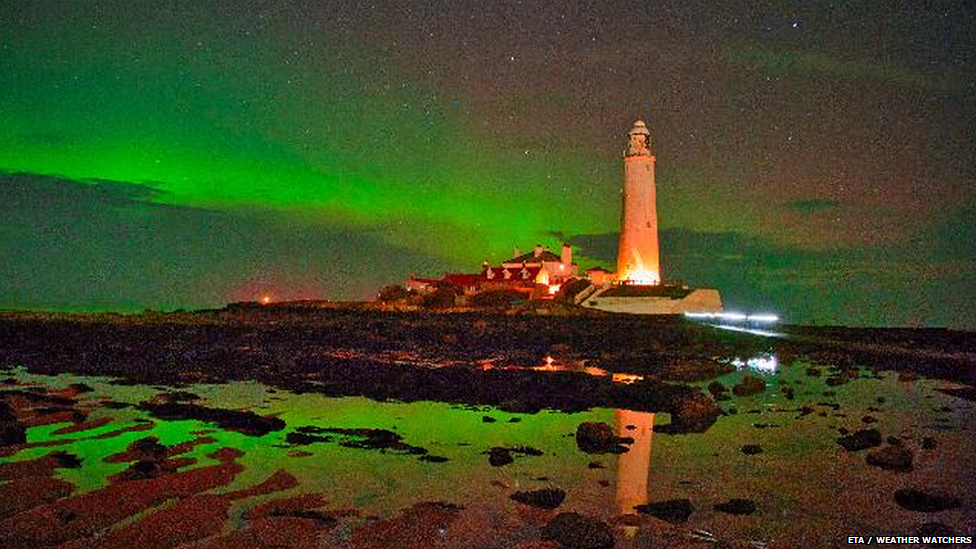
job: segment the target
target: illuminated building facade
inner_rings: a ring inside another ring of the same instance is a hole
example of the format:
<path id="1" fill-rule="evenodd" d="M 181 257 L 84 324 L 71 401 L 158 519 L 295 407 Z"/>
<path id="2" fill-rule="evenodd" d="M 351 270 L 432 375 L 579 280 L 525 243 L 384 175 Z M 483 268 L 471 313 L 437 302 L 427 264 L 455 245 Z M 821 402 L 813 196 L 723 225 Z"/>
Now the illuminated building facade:
<path id="1" fill-rule="evenodd" d="M 660 271 L 655 179 L 655 157 L 652 152 L 650 133 L 643 121 L 637 119 L 629 133 L 629 147 L 624 153 L 624 168 L 623 199 L 617 263 L 617 279 L 623 283 L 647 285 L 655 285 L 661 282 Z"/>

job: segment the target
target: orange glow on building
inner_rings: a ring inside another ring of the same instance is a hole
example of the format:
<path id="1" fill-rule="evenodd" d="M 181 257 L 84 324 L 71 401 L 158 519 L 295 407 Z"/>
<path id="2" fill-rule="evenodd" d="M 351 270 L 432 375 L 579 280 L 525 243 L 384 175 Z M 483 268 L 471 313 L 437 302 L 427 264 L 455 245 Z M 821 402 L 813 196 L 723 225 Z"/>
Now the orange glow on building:
<path id="1" fill-rule="evenodd" d="M 617 510 L 620 514 L 633 514 L 635 506 L 649 502 L 649 493 L 654 419 L 655 415 L 651 413 L 622 410 L 616 410 L 617 435 L 623 437 L 631 437 L 635 442 L 629 446 L 629 451 L 620 455 L 618 459 L 616 491 L 615 495 Z"/>
<path id="2" fill-rule="evenodd" d="M 618 245 L 617 272 L 619 281 L 645 285 L 660 284 L 658 221 L 656 206 L 655 159 L 651 149 L 651 135 L 644 122 L 637 120 L 629 133 L 629 147 L 624 153 L 624 169 L 623 198 L 621 218 L 621 230 Z"/>
<path id="3" fill-rule="evenodd" d="M 646 270 L 642 267 L 633 270 L 622 279 L 622 282 L 640 285 L 655 285 L 660 283 L 660 278 L 657 272 Z"/>

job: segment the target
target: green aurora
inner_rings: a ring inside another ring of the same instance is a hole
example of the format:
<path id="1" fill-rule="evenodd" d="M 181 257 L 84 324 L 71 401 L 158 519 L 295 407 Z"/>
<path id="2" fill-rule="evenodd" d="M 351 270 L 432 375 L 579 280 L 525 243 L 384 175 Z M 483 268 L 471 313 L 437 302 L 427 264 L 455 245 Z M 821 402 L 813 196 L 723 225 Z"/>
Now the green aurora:
<path id="1" fill-rule="evenodd" d="M 691 18 L 678 4 L 628 14 L 647 26 L 612 27 L 621 14 L 572 10 L 555 26 L 553 8 L 509 14 L 502 5 L 475 14 L 470 6 L 360 6 L 347 3 L 181 2 L 167 6 L 144 3 L 13 1 L 0 8 L 0 180 L 6 192 L 0 243 L 4 269 L 0 308 L 127 309 L 209 306 L 270 292 L 281 298 L 364 298 L 411 273 L 478 270 L 482 260 L 502 261 L 515 247 L 571 241 L 582 266 L 611 265 L 619 212 L 620 150 L 627 125 L 638 116 L 647 117 L 655 135 L 665 275 L 721 288 L 730 307 L 774 310 L 797 322 L 976 326 L 976 313 L 967 299 L 976 289 L 969 235 L 973 235 L 973 78 L 958 63 L 971 57 L 971 36 L 959 33 L 973 14 L 954 12 L 933 38 L 925 20 L 878 26 L 878 36 L 858 36 L 855 46 L 884 48 L 897 33 L 921 37 L 926 52 L 903 52 L 880 63 L 839 50 L 845 35 L 831 36 L 829 15 L 804 13 L 804 28 L 792 24 L 796 16 L 743 12 L 743 25 L 783 30 L 735 31 L 712 24 L 728 15 L 706 11 Z M 515 15 L 522 24 L 501 31 L 495 26 Z M 698 31 L 692 36 L 673 31 L 675 20 Z M 872 20 L 871 10 L 846 16 Z M 938 69 L 920 66 L 927 55 Z"/>

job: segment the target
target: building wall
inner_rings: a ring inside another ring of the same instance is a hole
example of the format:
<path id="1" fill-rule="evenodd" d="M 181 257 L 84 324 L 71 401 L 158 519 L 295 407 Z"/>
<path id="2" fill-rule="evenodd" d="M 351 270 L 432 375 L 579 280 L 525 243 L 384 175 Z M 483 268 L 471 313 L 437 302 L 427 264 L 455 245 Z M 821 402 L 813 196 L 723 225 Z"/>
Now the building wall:
<path id="1" fill-rule="evenodd" d="M 580 305 L 587 307 L 610 312 L 637 314 L 682 314 L 686 312 L 719 312 L 723 310 L 720 293 L 715 289 L 696 289 L 682 299 L 674 299 L 658 297 L 601 297 L 601 292 L 595 292 L 584 300 Z"/>
<path id="2" fill-rule="evenodd" d="M 636 270 L 642 270 L 653 275 L 656 280 L 660 280 L 658 232 L 658 222 L 656 210 L 655 161 L 654 156 L 626 156 L 624 160 L 624 187 L 622 213 L 617 266 L 617 273 L 623 280 Z"/>

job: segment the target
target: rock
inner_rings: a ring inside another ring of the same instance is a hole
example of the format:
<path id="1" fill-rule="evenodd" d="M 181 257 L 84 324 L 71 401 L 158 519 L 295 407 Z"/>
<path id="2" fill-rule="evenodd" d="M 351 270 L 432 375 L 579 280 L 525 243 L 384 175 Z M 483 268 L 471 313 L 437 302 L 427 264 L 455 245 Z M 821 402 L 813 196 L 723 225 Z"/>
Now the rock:
<path id="1" fill-rule="evenodd" d="M 607 424 L 602 422 L 584 422 L 578 426 L 576 434 L 576 441 L 578 448 L 584 452 L 593 454 L 606 453 L 624 453 L 629 449 L 621 444 L 629 444 L 633 443 L 633 439 L 628 437 L 617 437 L 614 433 L 613 429 Z"/>
<path id="2" fill-rule="evenodd" d="M 449 461 L 449 458 L 435 455 L 426 454 L 417 458 L 421 461 L 433 463 L 441 463 Z"/>
<path id="3" fill-rule="evenodd" d="M 509 419 L 508 423 L 518 423 L 522 421 L 521 418 L 517 417 L 513 417 Z"/>
<path id="4" fill-rule="evenodd" d="M 284 421 L 276 417 L 264 417 L 249 411 L 244 411 L 213 408 L 182 402 L 167 401 L 162 403 L 143 402 L 137 408 L 147 411 L 154 417 L 167 420 L 179 420 L 190 419 L 213 423 L 225 429 L 242 433 L 251 436 L 262 436 L 270 432 L 282 430 L 286 425 Z"/>
<path id="5" fill-rule="evenodd" d="M 899 438 L 895 436 L 888 436 L 886 440 L 888 444 L 893 445 L 899 446 L 903 445 L 903 441 Z"/>
<path id="6" fill-rule="evenodd" d="M 720 382 L 716 380 L 711 382 L 707 386 L 707 391 L 716 399 L 728 393 L 728 388 Z"/>
<path id="7" fill-rule="evenodd" d="M 866 460 L 868 464 L 887 470 L 902 472 L 907 472 L 912 470 L 913 455 L 911 451 L 901 446 L 895 445 L 890 445 L 883 448 L 871 451 L 867 455 Z"/>
<path id="8" fill-rule="evenodd" d="M 311 430 L 306 430 L 306 427 L 301 427 L 293 431 L 288 433 L 285 438 L 285 442 L 291 445 L 307 445 L 319 442 L 331 442 L 334 438 L 315 434 Z"/>
<path id="9" fill-rule="evenodd" d="M 514 462 L 514 459 L 508 449 L 499 447 L 494 447 L 489 452 L 489 464 L 494 467 L 500 467 Z"/>
<path id="10" fill-rule="evenodd" d="M 514 446 L 512 447 L 493 447 L 486 452 L 489 456 L 489 463 L 493 466 L 498 467 L 506 465 L 514 461 L 514 454 L 533 456 L 539 456 L 544 455 L 542 451 L 529 446 Z"/>
<path id="11" fill-rule="evenodd" d="M 683 523 L 687 521 L 694 509 L 689 499 L 684 498 L 682 499 L 675 499 L 639 505 L 634 508 L 640 513 L 650 515 L 670 523 Z"/>
<path id="12" fill-rule="evenodd" d="M 895 502 L 902 508 L 914 511 L 927 512 L 936 512 L 960 507 L 961 505 L 959 498 L 946 493 L 935 491 L 925 491 L 914 488 L 904 488 L 896 491 L 894 495 Z"/>
<path id="13" fill-rule="evenodd" d="M 589 470 L 590 469 L 606 469 L 605 465 L 601 462 L 597 461 L 591 461 L 588 465 Z"/>
<path id="14" fill-rule="evenodd" d="M 67 386 L 68 391 L 69 391 L 76 395 L 86 393 L 93 392 L 94 390 L 92 387 L 84 383 L 72 383 Z"/>
<path id="15" fill-rule="evenodd" d="M 810 377 L 820 377 L 822 374 L 820 369 L 813 367 L 808 367 L 806 370 L 806 375 Z"/>
<path id="16" fill-rule="evenodd" d="M 26 429 L 16 418 L 12 410 L 7 403 L 0 401 L 0 447 L 9 445 L 26 443 Z"/>
<path id="17" fill-rule="evenodd" d="M 703 432 L 713 425 L 722 414 L 722 410 L 717 406 L 713 400 L 698 390 L 682 397 L 671 411 L 670 433 L 694 433 Z"/>
<path id="18" fill-rule="evenodd" d="M 601 521 L 575 513 L 560 513 L 542 529 L 542 540 L 558 542 L 561 546 L 572 549 L 611 549 L 616 543 L 610 526 Z"/>
<path id="19" fill-rule="evenodd" d="M 565 491 L 555 488 L 548 488 L 531 491 L 522 491 L 516 492 L 510 496 L 512 500 L 535 507 L 546 509 L 554 509 L 560 506 L 564 500 L 566 495 Z"/>
<path id="20" fill-rule="evenodd" d="M 795 393 L 793 388 L 787 387 L 782 388 L 782 390 L 784 397 L 788 400 L 794 400 L 795 396 Z"/>
<path id="21" fill-rule="evenodd" d="M 876 423 L 878 420 L 874 417 L 869 415 L 865 415 L 861 420 L 863 423 L 868 424 Z"/>
<path id="22" fill-rule="evenodd" d="M 861 430 L 857 431 L 852 434 L 838 438 L 837 442 L 849 452 L 854 452 L 881 445 L 882 439 L 880 432 L 876 429 L 871 429 L 867 430 Z"/>
<path id="23" fill-rule="evenodd" d="M 741 449 L 742 453 L 749 455 L 755 455 L 763 452 L 761 446 L 754 444 L 746 444 Z"/>
<path id="24" fill-rule="evenodd" d="M 935 449 L 938 445 L 937 440 L 932 437 L 924 437 L 922 441 L 922 448 L 926 450 L 930 450 Z"/>
<path id="25" fill-rule="evenodd" d="M 482 422 L 485 423 L 493 423 L 497 421 L 495 418 L 486 415 L 482 417 Z"/>
<path id="26" fill-rule="evenodd" d="M 53 459 L 55 468 L 63 468 L 76 469 L 81 467 L 82 461 L 79 457 L 71 453 L 63 451 L 54 451 L 46 456 Z"/>
<path id="27" fill-rule="evenodd" d="M 11 421 L 9 422 L 0 422 L 0 447 L 8 445 L 21 444 L 26 444 L 26 430 L 23 425 L 16 421 Z"/>
<path id="28" fill-rule="evenodd" d="M 512 453 L 533 456 L 542 456 L 544 452 L 536 448 L 530 446 L 524 445 L 519 445 L 506 448 Z"/>
<path id="29" fill-rule="evenodd" d="M 746 499 L 734 498 L 724 502 L 713 506 L 715 510 L 726 513 L 736 515 L 749 515 L 756 511 L 755 505 L 753 501 Z"/>
<path id="30" fill-rule="evenodd" d="M 755 376 L 749 375 L 745 375 L 739 383 L 734 386 L 732 390 L 733 394 L 742 397 L 754 395 L 763 392 L 766 387 L 766 383 L 762 380 Z"/>

